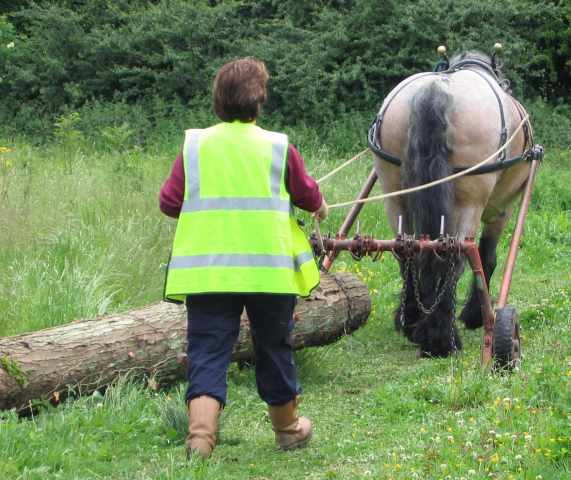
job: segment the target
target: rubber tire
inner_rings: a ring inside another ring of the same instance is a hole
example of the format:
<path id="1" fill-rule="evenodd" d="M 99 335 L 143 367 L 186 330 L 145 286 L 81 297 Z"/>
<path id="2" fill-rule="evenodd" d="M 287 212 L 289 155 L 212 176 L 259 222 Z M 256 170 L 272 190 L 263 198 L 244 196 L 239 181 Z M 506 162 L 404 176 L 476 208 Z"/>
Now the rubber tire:
<path id="1" fill-rule="evenodd" d="M 503 308 L 496 310 L 493 338 L 493 350 L 494 368 L 497 370 L 511 370 L 519 366 L 521 355 L 521 342 L 519 332 L 519 326 L 517 313 L 514 307 L 508 305 Z"/>

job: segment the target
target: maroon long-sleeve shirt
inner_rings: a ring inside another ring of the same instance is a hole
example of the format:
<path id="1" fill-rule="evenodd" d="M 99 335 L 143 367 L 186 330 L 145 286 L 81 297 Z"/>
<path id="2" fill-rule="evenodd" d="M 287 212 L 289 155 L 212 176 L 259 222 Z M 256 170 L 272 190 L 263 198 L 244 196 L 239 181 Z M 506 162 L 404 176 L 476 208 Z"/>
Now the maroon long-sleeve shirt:
<path id="1" fill-rule="evenodd" d="M 292 203 L 297 207 L 310 212 L 314 212 L 320 207 L 322 200 L 322 196 L 317 183 L 306 171 L 304 161 L 300 154 L 291 143 L 288 148 L 287 161 L 287 168 L 285 178 L 286 188 L 291 198 Z M 179 153 L 173 164 L 171 173 L 163 185 L 160 192 L 159 201 L 160 208 L 163 213 L 171 217 L 178 218 L 184 199 L 185 178 L 182 153 Z"/>

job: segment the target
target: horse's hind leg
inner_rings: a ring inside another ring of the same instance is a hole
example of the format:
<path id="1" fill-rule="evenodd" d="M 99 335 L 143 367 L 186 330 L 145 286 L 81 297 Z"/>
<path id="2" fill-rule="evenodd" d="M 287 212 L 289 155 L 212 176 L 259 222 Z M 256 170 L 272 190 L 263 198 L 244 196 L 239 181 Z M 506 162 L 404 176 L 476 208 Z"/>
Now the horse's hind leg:
<path id="1" fill-rule="evenodd" d="M 505 212 L 495 217 L 492 221 L 485 224 L 479 243 L 479 252 L 488 289 L 492 275 L 496 267 L 497 260 L 496 249 L 502 233 L 511 215 L 511 208 Z M 479 295 L 475 279 L 473 279 L 469 296 L 460 316 L 460 318 L 468 329 L 475 329 L 483 326 L 483 320 Z"/>
<path id="2" fill-rule="evenodd" d="M 421 356 L 430 357 L 445 357 L 462 349 L 462 343 L 454 321 L 455 317 L 455 293 L 458 275 L 462 267 L 462 258 L 456 258 L 453 262 L 443 261 L 433 256 L 429 259 L 421 260 L 418 270 L 419 278 L 417 284 L 419 291 L 419 297 L 428 311 L 423 313 L 422 317 L 416 326 L 413 336 L 413 341 L 419 344 Z M 438 295 L 444 287 L 445 290 L 442 295 Z"/>

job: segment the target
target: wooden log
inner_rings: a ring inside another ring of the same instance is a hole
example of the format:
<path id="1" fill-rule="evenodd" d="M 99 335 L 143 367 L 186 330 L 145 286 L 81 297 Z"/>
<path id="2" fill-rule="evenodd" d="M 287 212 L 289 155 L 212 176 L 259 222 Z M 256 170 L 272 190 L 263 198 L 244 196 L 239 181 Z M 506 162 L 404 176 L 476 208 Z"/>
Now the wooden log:
<path id="1" fill-rule="evenodd" d="M 14 408 L 19 409 L 30 408 L 32 400 L 57 400 L 69 394 L 86 394 L 110 384 L 122 374 L 130 373 L 135 376 L 148 376 L 154 384 L 166 385 L 186 376 L 180 361 L 180 353 L 186 351 L 186 309 L 182 306 L 162 302 L 124 313 L 110 315 L 87 321 L 77 321 L 66 325 L 11 337 L 0 338 L 0 410 Z M 294 349 L 328 344 L 360 327 L 367 319 L 371 310 L 370 299 L 366 286 L 350 273 L 338 273 L 334 275 L 324 274 L 319 288 L 307 299 L 300 300 L 295 310 L 293 339 Z M 247 360 L 253 357 L 252 345 L 248 321 L 243 317 L 239 338 L 233 353 L 233 360 Z"/>

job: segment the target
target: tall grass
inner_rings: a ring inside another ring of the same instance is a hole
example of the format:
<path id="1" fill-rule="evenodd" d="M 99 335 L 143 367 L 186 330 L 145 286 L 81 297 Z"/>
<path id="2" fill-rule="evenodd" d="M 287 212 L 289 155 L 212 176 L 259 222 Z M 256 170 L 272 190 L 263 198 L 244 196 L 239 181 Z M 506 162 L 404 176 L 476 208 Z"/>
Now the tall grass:
<path id="1" fill-rule="evenodd" d="M 169 167 L 166 154 L 159 158 L 150 153 L 130 151 L 92 155 L 80 150 L 68 151 L 66 146 L 49 146 L 42 148 L 31 148 L 21 144 L 14 144 L 12 153 L 3 155 L 10 165 L 3 179 L 3 198 L 0 207 L 2 226 L 0 230 L 0 270 L 5 273 L 0 277 L 0 309 L 2 316 L 0 336 L 61 324 L 77 318 L 84 318 L 157 300 L 160 295 L 161 271 L 168 254 L 168 236 L 173 224 L 164 220 L 158 211 L 157 200 L 161 177 L 165 176 Z"/>

